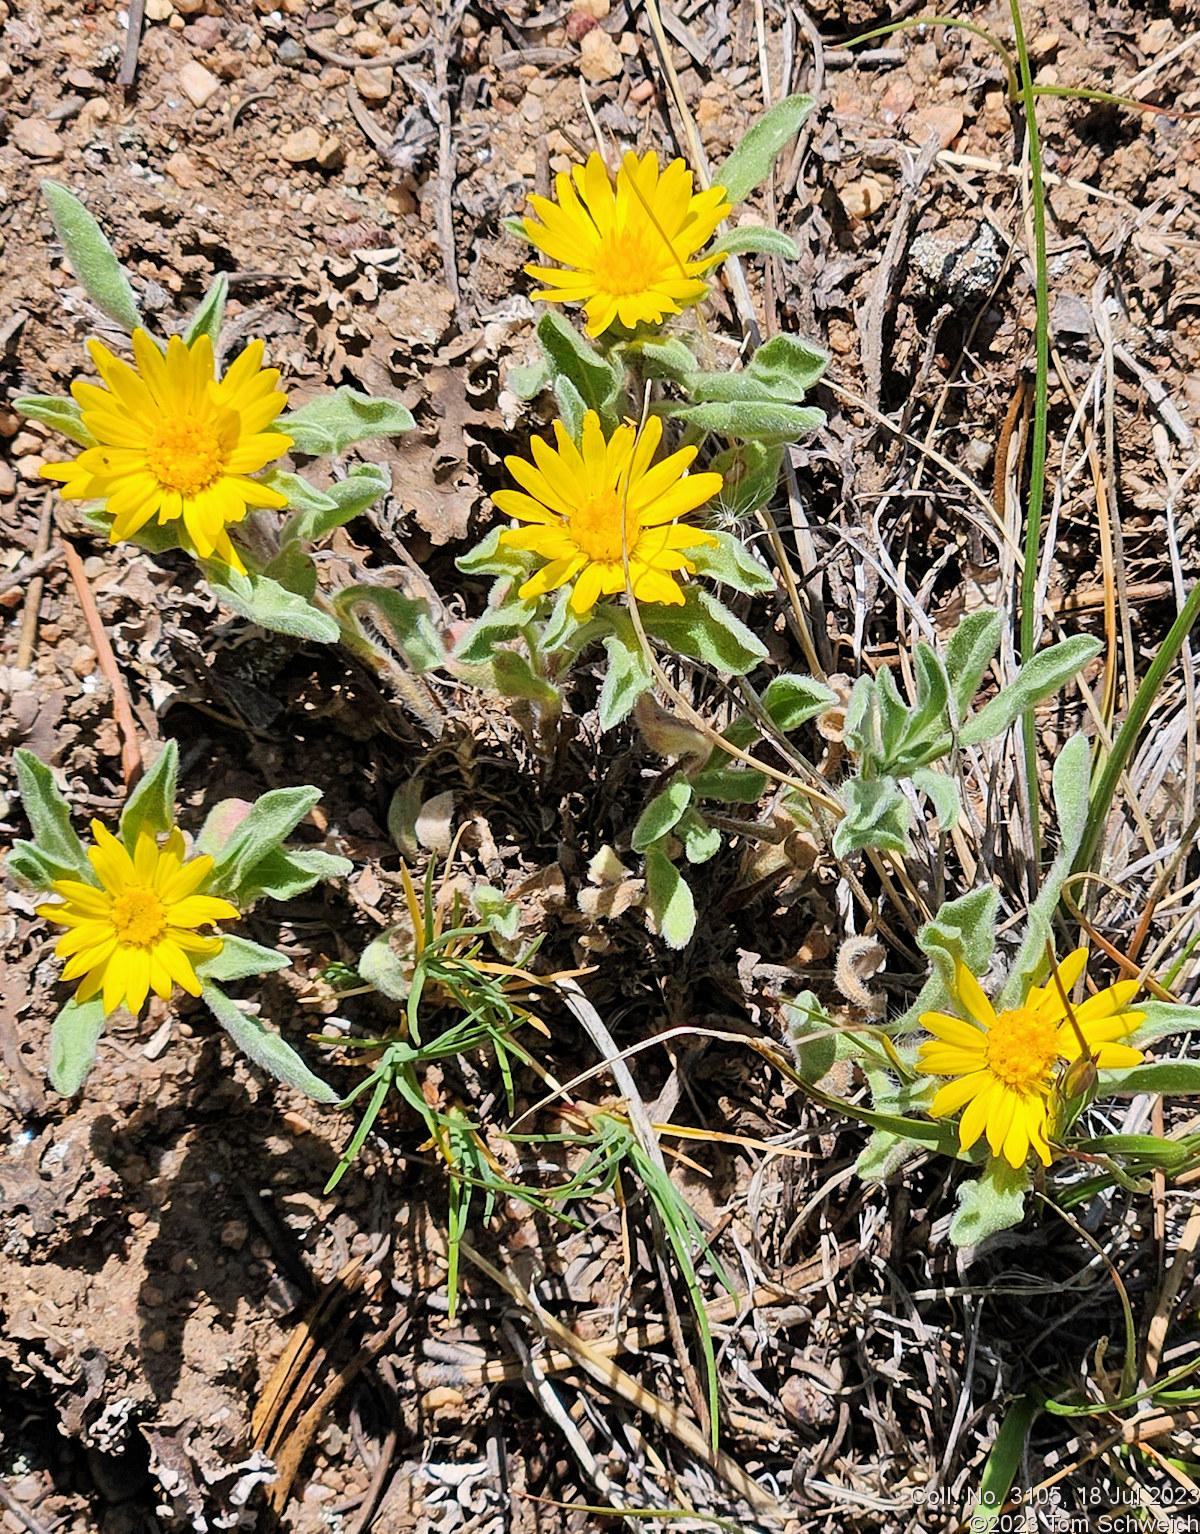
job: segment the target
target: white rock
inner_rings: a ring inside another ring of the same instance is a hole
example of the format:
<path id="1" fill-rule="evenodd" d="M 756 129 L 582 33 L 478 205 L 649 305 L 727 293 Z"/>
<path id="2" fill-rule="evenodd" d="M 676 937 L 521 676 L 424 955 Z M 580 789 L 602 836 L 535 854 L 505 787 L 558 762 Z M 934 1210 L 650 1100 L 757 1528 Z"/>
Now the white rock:
<path id="1" fill-rule="evenodd" d="M 221 82 L 211 71 L 194 59 L 189 61 L 180 68 L 177 78 L 180 88 L 195 108 L 202 108 L 220 86 Z"/>

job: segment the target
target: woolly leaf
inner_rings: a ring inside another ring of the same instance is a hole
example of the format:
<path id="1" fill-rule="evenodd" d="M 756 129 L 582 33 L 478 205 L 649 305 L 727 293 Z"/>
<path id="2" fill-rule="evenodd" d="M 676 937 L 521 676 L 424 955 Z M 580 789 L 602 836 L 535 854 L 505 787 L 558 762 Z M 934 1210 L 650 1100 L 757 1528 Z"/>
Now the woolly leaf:
<path id="1" fill-rule="evenodd" d="M 571 382 L 586 410 L 594 410 L 603 417 L 610 416 L 623 379 L 623 371 L 618 364 L 605 358 L 579 334 L 577 330 L 563 316 L 552 310 L 543 315 L 537 326 L 538 339 L 556 378 L 563 377 Z"/>
<path id="2" fill-rule="evenodd" d="M 833 839 L 833 850 L 835 858 L 844 859 L 854 852 L 870 847 L 892 851 L 904 857 L 908 850 L 909 805 L 893 778 L 867 779 L 852 776 L 843 785 L 841 790 L 846 813 L 836 828 Z"/>
<path id="3" fill-rule="evenodd" d="M 786 733 L 795 730 L 809 720 L 835 705 L 838 701 L 837 695 L 826 685 L 810 677 L 794 674 L 784 674 L 772 679 L 762 696 L 762 706 L 778 729 Z"/>
<path id="4" fill-rule="evenodd" d="M 339 1094 L 312 1072 L 299 1055 L 282 1037 L 268 1030 L 263 1023 L 241 1011 L 232 1000 L 214 985 L 207 983 L 202 986 L 201 996 L 217 1021 L 246 1056 L 286 1086 L 303 1093 L 319 1103 L 332 1104 L 339 1101 Z"/>
<path id="5" fill-rule="evenodd" d="M 581 443 L 584 419 L 587 412 L 587 408 L 584 400 L 572 379 L 564 375 L 559 375 L 554 379 L 553 390 L 562 425 L 568 436 L 577 446 Z"/>
<path id="6" fill-rule="evenodd" d="M 963 744 L 976 744 L 1003 734 L 1020 715 L 1057 691 L 1100 653 L 1103 644 L 1092 636 L 1079 634 L 1055 644 L 1040 652 L 1021 668 L 1013 682 L 996 694 L 981 710 L 965 720 L 959 732 Z"/>
<path id="7" fill-rule="evenodd" d="M 561 709 L 562 699 L 559 690 L 546 680 L 536 675 L 525 657 L 512 650 L 500 649 L 492 657 L 492 668 L 496 689 L 504 697 L 525 699 L 536 703 L 544 709 L 557 713 Z"/>
<path id="8" fill-rule="evenodd" d="M 932 969 L 915 1003 L 894 1026 L 894 1033 L 900 1035 L 916 1027 L 921 1013 L 928 1011 L 944 1011 L 954 1005 L 956 967 L 961 961 L 973 975 L 984 976 L 990 963 L 995 944 L 999 894 L 990 883 L 943 904 L 930 922 L 926 923 L 918 933 L 917 946 L 933 960 Z"/>
<path id="9" fill-rule="evenodd" d="M 702 815 L 693 809 L 688 810 L 674 828 L 674 833 L 682 842 L 687 861 L 694 865 L 700 865 L 710 860 L 721 848 L 721 832 L 707 822 Z"/>
<path id="10" fill-rule="evenodd" d="M 280 551 L 264 569 L 263 576 L 276 582 L 285 589 L 310 603 L 315 595 L 318 581 L 317 565 L 301 542 L 292 540 L 284 542 Z"/>
<path id="11" fill-rule="evenodd" d="M 83 424 L 81 407 L 72 399 L 67 397 L 35 395 L 21 395 L 11 401 L 13 409 L 31 419 L 39 421 L 85 448 L 97 446 L 96 440 Z"/>
<path id="12" fill-rule="evenodd" d="M 256 863 L 243 878 L 238 888 L 238 901 L 244 907 L 249 907 L 262 897 L 284 902 L 308 892 L 319 882 L 347 876 L 354 868 L 350 860 L 315 849 L 292 849 L 280 847 Z"/>
<path id="13" fill-rule="evenodd" d="M 341 635 L 336 621 L 313 606 L 309 601 L 267 576 L 241 573 L 214 560 L 202 560 L 201 564 L 206 580 L 220 599 L 235 612 L 269 630 L 300 638 L 334 644 Z"/>
<path id="14" fill-rule="evenodd" d="M 776 584 L 771 573 L 746 547 L 741 541 L 730 533 L 718 530 L 709 530 L 718 541 L 717 546 L 703 545 L 687 551 L 687 557 L 694 563 L 697 573 L 746 594 L 773 593 Z"/>
<path id="15" fill-rule="evenodd" d="M 310 785 L 269 790 L 252 804 L 228 837 L 217 859 L 209 881 L 209 892 L 233 899 L 244 877 L 266 856 L 275 851 L 322 797 L 321 790 Z"/>
<path id="16" fill-rule="evenodd" d="M 1001 613 L 987 609 L 964 616 L 946 646 L 945 662 L 956 710 L 956 723 L 961 723 L 978 691 L 985 673 L 999 645 L 1003 626 Z"/>
<path id="17" fill-rule="evenodd" d="M 651 845 L 670 832 L 680 820 L 691 802 L 693 791 L 691 784 L 685 779 L 677 777 L 651 801 L 643 811 L 632 832 L 631 844 L 635 852 L 644 854 Z"/>
<path id="18" fill-rule="evenodd" d="M 413 429 L 415 422 L 410 412 L 395 400 L 373 397 L 344 385 L 332 393 L 313 399 L 296 411 L 282 417 L 276 423 L 277 429 L 291 438 L 296 451 L 310 455 L 337 455 L 356 443 L 377 438 L 398 436 Z"/>
<path id="19" fill-rule="evenodd" d="M 106 1016 L 101 998 L 97 996 L 86 1002 L 68 1001 L 56 1016 L 51 1029 L 49 1067 L 48 1074 L 52 1086 L 61 1096 L 69 1098 L 81 1089 L 93 1063 L 98 1043 L 106 1022 Z"/>
<path id="20" fill-rule="evenodd" d="M 535 603 L 518 599 L 513 599 L 484 612 L 468 630 L 455 649 L 453 658 L 473 665 L 492 660 L 495 649 L 517 637 L 532 622 L 535 612 Z"/>
<path id="21" fill-rule="evenodd" d="M 504 527 L 498 527 L 491 530 L 483 540 L 465 554 L 456 557 L 455 564 L 462 573 L 504 576 L 520 579 L 525 577 L 532 562 L 531 555 L 509 548 L 499 543 Z"/>
<path id="22" fill-rule="evenodd" d="M 684 603 L 679 605 L 647 604 L 640 609 L 644 628 L 675 652 L 701 661 L 726 675 L 742 675 L 765 658 L 768 651 L 759 639 L 709 592 L 695 586 L 686 588 Z"/>
<path id="23" fill-rule="evenodd" d="M 357 464 L 345 478 L 334 482 L 323 492 L 318 492 L 299 476 L 279 474 L 279 479 L 306 486 L 310 493 L 309 505 L 302 505 L 289 499 L 289 505 L 296 505 L 299 513 L 289 519 L 282 533 L 283 541 L 298 539 L 315 542 L 359 515 L 391 488 L 391 474 L 387 468 L 374 464 Z M 273 487 L 287 492 L 281 484 L 272 481 Z"/>
<path id="24" fill-rule="evenodd" d="M 693 352 L 677 337 L 664 336 L 638 337 L 625 348 L 639 358 L 645 376 L 680 381 L 688 374 L 698 369 L 698 362 Z"/>
<path id="25" fill-rule="evenodd" d="M 98 882 L 81 842 L 72 827 L 69 806 L 56 785 L 51 769 L 29 750 L 19 749 L 14 753 L 19 795 L 34 836 L 34 843 L 17 843 L 8 861 L 15 873 L 23 867 L 13 859 L 23 849 L 35 851 L 40 861 L 30 861 L 26 866 L 35 871 L 42 867 L 51 874 L 44 887 L 57 878 L 80 879 L 93 885 Z"/>
<path id="26" fill-rule="evenodd" d="M 42 180 L 41 189 L 57 232 L 76 276 L 95 305 L 129 334 L 142 323 L 135 296 L 128 278 L 101 227 L 79 199 L 65 187 L 51 180 Z"/>
<path id="27" fill-rule="evenodd" d="M 174 824 L 178 758 L 178 748 L 175 740 L 169 740 L 160 752 L 153 766 L 140 780 L 128 798 L 119 822 L 120 836 L 131 855 L 135 849 L 140 831 L 144 828 L 153 835 L 168 832 Z"/>
<path id="28" fill-rule="evenodd" d="M 350 619 L 365 611 L 381 621 L 387 631 L 385 637 L 399 649 L 410 669 L 418 675 L 432 670 L 445 662 L 445 649 L 429 615 L 428 603 L 422 598 L 411 598 L 392 587 L 361 585 L 345 588 L 334 596 L 333 607 L 341 618 Z"/>
<path id="29" fill-rule="evenodd" d="M 628 615 L 620 612 L 620 627 L 615 622 L 619 610 L 613 608 L 608 617 L 617 630 L 602 641 L 609 657 L 598 703 L 599 727 L 604 731 L 610 730 L 627 717 L 637 700 L 652 688 L 654 679 Z"/>
<path id="30" fill-rule="evenodd" d="M 183 341 L 189 348 L 200 335 L 206 335 L 215 349 L 219 341 L 229 287 L 227 275 L 219 273 L 214 278 L 183 333 Z"/>
<path id="31" fill-rule="evenodd" d="M 659 413 L 675 416 L 694 429 L 741 440 L 751 439 L 767 443 L 780 444 L 794 442 L 825 424 L 825 413 L 819 409 L 753 399 L 724 401 L 716 401 L 687 405 L 658 406 Z"/>
<path id="32" fill-rule="evenodd" d="M 646 856 L 646 906 L 653 918 L 657 931 L 670 948 L 678 950 L 686 946 L 693 936 L 696 922 L 696 912 L 691 890 L 674 865 L 658 847 L 651 847 Z"/>
<path id="33" fill-rule="evenodd" d="M 1025 1196 L 1031 1185 L 1028 1167 L 1014 1169 L 1004 1158 L 992 1156 L 988 1161 L 980 1177 L 974 1180 L 963 1180 L 958 1191 L 958 1205 L 949 1229 L 950 1240 L 956 1246 L 976 1245 L 988 1237 L 1019 1224 L 1024 1216 Z"/>
<path id="34" fill-rule="evenodd" d="M 946 774 L 927 767 L 921 767 L 912 772 L 912 782 L 917 789 L 926 794 L 932 803 L 939 828 L 943 832 L 949 832 L 956 826 L 961 812 L 961 799 L 957 781 Z"/>
<path id="35" fill-rule="evenodd" d="M 800 253 L 794 241 L 782 232 L 773 228 L 757 226 L 739 226 L 721 237 L 711 249 L 711 253 L 719 252 L 725 255 L 763 254 L 776 256 L 792 261 L 799 261 Z"/>
<path id="36" fill-rule="evenodd" d="M 714 173 L 713 184 L 724 189 L 727 199 L 732 205 L 741 202 L 769 176 L 778 155 L 796 135 L 815 104 L 813 98 L 806 95 L 795 94 L 786 97 L 763 113 L 749 129 L 720 169 Z"/>
<path id="37" fill-rule="evenodd" d="M 261 975 L 289 967 L 291 960 L 284 954 L 235 935 L 223 935 L 221 950 L 209 959 L 202 960 L 195 965 L 197 975 L 203 980 L 224 982 Z"/>
<path id="38" fill-rule="evenodd" d="M 747 518 L 770 502 L 778 485 L 783 459 L 783 447 L 747 441 L 722 452 L 711 461 L 709 469 L 722 475 L 723 484 L 715 503 L 724 519 L 739 520 Z"/>

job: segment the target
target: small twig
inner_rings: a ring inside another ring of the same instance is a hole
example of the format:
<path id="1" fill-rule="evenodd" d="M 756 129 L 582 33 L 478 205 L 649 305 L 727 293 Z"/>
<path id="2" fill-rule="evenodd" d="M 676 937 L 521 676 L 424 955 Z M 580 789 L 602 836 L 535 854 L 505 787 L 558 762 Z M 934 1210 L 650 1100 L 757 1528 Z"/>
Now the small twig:
<path id="1" fill-rule="evenodd" d="M 63 1522 L 65 1518 L 56 1518 L 52 1524 L 42 1523 L 0 1483 L 0 1503 L 23 1524 L 29 1534 L 49 1534 Z"/>
<path id="2" fill-rule="evenodd" d="M 131 89 L 135 81 L 138 68 L 138 58 L 145 11 L 145 0 L 128 0 L 127 11 L 128 18 L 127 31 L 123 56 L 117 79 L 117 84 L 126 90 Z"/>
<path id="3" fill-rule="evenodd" d="M 41 575 L 37 574 L 30 581 L 26 597 L 14 669 L 22 671 L 27 670 L 31 664 L 36 637 L 38 619 L 45 583 Z M 43 504 L 34 551 L 34 564 L 48 556 L 52 529 L 53 493 L 48 493 Z M 23 579 L 25 572 L 16 576 L 16 583 Z"/>
<path id="4" fill-rule="evenodd" d="M 399 1425 L 401 1418 L 398 1387 L 394 1369 L 389 1358 L 381 1356 L 375 1359 L 374 1373 L 376 1386 L 381 1385 L 390 1398 L 386 1403 L 391 1423 L 381 1447 L 377 1462 L 373 1468 L 371 1482 L 362 1499 L 359 1515 L 349 1534 L 366 1534 L 370 1528 L 387 1484 L 399 1439 Z"/>
<path id="5" fill-rule="evenodd" d="M 432 37 L 427 38 L 410 49 L 391 53 L 384 53 L 369 57 L 358 57 L 340 54 L 319 44 L 307 35 L 304 40 L 308 50 L 325 61 L 339 67 L 354 69 L 361 67 L 381 68 L 409 63 L 424 54 L 432 45 Z"/>
<path id="6" fill-rule="evenodd" d="M 112 688 L 113 713 L 121 735 L 122 772 L 126 789 L 131 789 L 142 774 L 142 765 L 138 731 L 126 687 L 77 549 L 69 538 L 62 538 L 63 550 L 100 669 Z"/>
<path id="7" fill-rule="evenodd" d="M 14 588 L 18 587 L 38 576 L 59 559 L 59 549 L 47 549 L 43 554 L 32 556 L 30 562 L 0 577 L 0 596 Z"/>

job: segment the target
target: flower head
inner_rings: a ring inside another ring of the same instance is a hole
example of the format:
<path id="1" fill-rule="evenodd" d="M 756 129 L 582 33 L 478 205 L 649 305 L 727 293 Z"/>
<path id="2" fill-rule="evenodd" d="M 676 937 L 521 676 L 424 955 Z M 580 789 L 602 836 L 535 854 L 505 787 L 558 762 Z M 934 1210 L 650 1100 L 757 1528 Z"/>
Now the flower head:
<path id="1" fill-rule="evenodd" d="M 530 526 L 502 531 L 500 543 L 534 553 L 549 562 L 519 589 L 521 598 L 534 597 L 575 581 L 569 605 L 576 616 L 586 616 L 600 596 L 625 590 L 625 552 L 633 594 L 637 600 L 680 606 L 685 597 L 672 572 L 696 570 L 683 551 L 719 542 L 711 534 L 675 520 L 705 503 L 722 487 L 722 477 L 715 473 L 686 474 L 697 449 L 682 448 L 652 467 L 652 459 L 662 437 L 662 421 L 650 416 L 640 434 L 631 422 L 621 425 L 606 443 L 597 413 L 589 411 L 583 419 L 581 452 L 560 423 L 554 422 L 557 450 L 539 438 L 531 440 L 534 464 L 510 455 L 505 464 L 524 491 L 501 490 L 492 497 L 499 509 Z"/>
<path id="2" fill-rule="evenodd" d="M 534 195 L 529 199 L 541 222 L 525 219 L 525 234 L 540 251 L 570 270 L 530 266 L 525 271 L 549 286 L 532 296 L 541 300 L 584 303 L 589 336 L 599 335 L 616 320 L 629 329 L 644 321 L 655 323 L 704 297 L 708 287 L 700 275 L 724 258 L 719 254 L 691 260 L 731 210 L 721 186 L 693 194 L 693 175 L 681 158 L 673 160 L 660 175 L 656 153 L 625 155 L 614 185 L 600 155 L 593 152 L 585 165 L 556 177 L 557 202 Z"/>
<path id="3" fill-rule="evenodd" d="M 926 1074 L 956 1078 L 941 1087 L 928 1111 L 937 1118 L 965 1108 L 959 1127 L 961 1149 L 968 1150 L 985 1131 L 993 1156 L 1003 1155 L 1013 1168 L 1023 1167 L 1031 1147 L 1045 1166 L 1050 1164 L 1048 1099 L 1060 1081 L 1065 1066 L 1081 1058 L 1080 1035 L 1098 1069 L 1121 1069 L 1140 1063 L 1142 1052 L 1123 1043 L 1145 1019 L 1145 1013 L 1125 1010 L 1138 989 L 1138 981 L 1122 981 L 1095 994 L 1069 1011 L 1063 1000 L 1086 967 L 1088 952 L 1083 947 L 1066 956 L 1046 985 L 1031 988 L 1020 1007 L 997 1014 L 972 973 L 960 962 L 957 972 L 958 1001 L 972 1022 L 939 1013 L 922 1014 L 920 1024 L 936 1037 L 920 1047 L 919 1069 Z"/>
<path id="4" fill-rule="evenodd" d="M 69 500 L 103 499 L 111 517 L 110 542 L 128 539 L 155 516 L 161 526 L 181 519 L 186 539 L 201 558 L 216 557 L 238 571 L 245 571 L 226 529 L 244 518 L 248 507 L 283 508 L 286 497 L 248 477 L 288 451 L 292 439 L 266 429 L 286 406 L 286 395 L 277 389 L 279 371 L 262 368 L 263 342 L 252 341 L 217 382 L 211 341 L 203 334 L 189 345 L 172 336 L 164 353 L 144 330 L 132 334 L 137 371 L 93 339 L 87 346 L 107 389 L 76 381 L 71 392 L 82 409 L 82 424 L 97 443 L 69 462 L 44 464 L 40 474 L 63 484 L 62 495 Z"/>
<path id="5" fill-rule="evenodd" d="M 106 1015 L 123 1002 L 136 1015 L 151 989 L 165 1000 L 176 982 L 192 995 L 199 995 L 202 987 L 193 967 L 195 958 L 212 958 L 224 946 L 219 936 L 200 936 L 195 929 L 217 921 L 238 918 L 238 909 L 226 900 L 199 893 L 214 864 L 209 855 L 186 859 L 183 835 L 174 827 L 161 848 L 151 832 L 142 828 L 131 856 L 124 844 L 97 821 L 91 822 L 95 843 L 87 852 L 100 886 L 71 879 L 56 880 L 51 887 L 64 903 L 38 906 L 37 914 L 69 929 L 56 943 L 56 955 L 67 960 L 62 973 L 63 981 L 81 980 L 74 999 L 82 1003 L 101 993 Z"/>

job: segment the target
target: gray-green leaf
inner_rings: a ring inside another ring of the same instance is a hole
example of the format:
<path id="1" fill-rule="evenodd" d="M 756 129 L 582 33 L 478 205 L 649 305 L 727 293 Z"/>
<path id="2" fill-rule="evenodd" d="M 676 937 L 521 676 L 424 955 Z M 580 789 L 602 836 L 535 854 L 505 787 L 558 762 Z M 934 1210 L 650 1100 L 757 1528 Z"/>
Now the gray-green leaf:
<path id="1" fill-rule="evenodd" d="M 335 643 L 341 635 L 337 622 L 301 596 L 267 576 L 239 573 L 215 560 L 202 560 L 201 564 L 206 580 L 221 600 L 235 612 L 266 629 L 291 636 L 326 643 Z"/>
<path id="2" fill-rule="evenodd" d="M 52 180 L 42 180 L 41 189 L 57 232 L 76 276 L 98 308 L 129 333 L 141 326 L 142 322 L 133 289 L 110 243 L 98 223 L 78 198 L 66 188 Z"/>
<path id="3" fill-rule="evenodd" d="M 385 638 L 399 649 L 406 663 L 415 674 L 427 673 L 445 662 L 445 649 L 430 617 L 427 602 L 422 598 L 412 598 L 391 587 L 362 585 L 344 588 L 334 598 L 334 609 L 346 621 L 368 612 L 381 620 L 386 628 Z"/>
<path id="4" fill-rule="evenodd" d="M 1055 644 L 1040 652 L 1021 668 L 1015 679 L 995 696 L 977 713 L 966 719 L 960 730 L 960 739 L 965 744 L 976 744 L 1000 735 L 1023 713 L 1056 692 L 1100 652 L 1102 645 L 1098 639 L 1080 634 Z"/>
<path id="5" fill-rule="evenodd" d="M 692 800 L 693 790 L 691 784 L 685 779 L 677 777 L 645 807 L 634 828 L 631 839 L 633 850 L 638 853 L 644 853 L 654 843 L 671 831 L 683 816 Z"/>
<path id="6" fill-rule="evenodd" d="M 153 835 L 168 832 L 174 824 L 178 755 L 178 748 L 175 740 L 169 740 L 160 752 L 153 766 L 141 779 L 127 800 L 119 822 L 120 837 L 131 854 L 135 851 L 140 831 L 144 828 Z"/>
<path id="7" fill-rule="evenodd" d="M 228 277 L 223 273 L 217 273 L 183 333 L 183 341 L 189 348 L 200 335 L 207 336 L 214 348 L 218 346 L 228 291 Z"/>
<path id="8" fill-rule="evenodd" d="M 765 658 L 768 652 L 760 639 L 709 592 L 695 586 L 686 589 L 683 605 L 646 604 L 640 609 L 644 629 L 677 653 L 697 659 L 727 675 L 742 675 Z"/>
<path id="9" fill-rule="evenodd" d="M 765 112 L 750 128 L 720 169 L 714 173 L 713 183 L 724 188 L 728 202 L 738 204 L 768 177 L 778 155 L 795 136 L 815 104 L 812 97 L 795 94 L 785 98 Z"/>
<path id="10" fill-rule="evenodd" d="M 837 695 L 827 686 L 811 677 L 795 674 L 784 674 L 772 679 L 762 696 L 762 706 L 779 731 L 791 732 L 837 703 Z"/>
<path id="11" fill-rule="evenodd" d="M 1020 1223 L 1024 1215 L 1025 1196 L 1030 1187 L 1030 1176 L 1027 1167 L 1015 1169 L 1001 1157 L 991 1157 L 978 1180 L 965 1180 L 960 1184 L 957 1210 L 951 1222 L 949 1234 L 951 1242 L 958 1247 L 977 1244 L 988 1237 Z"/>
<path id="12" fill-rule="evenodd" d="M 651 847 L 646 856 L 646 903 L 660 935 L 671 949 L 682 949 L 693 937 L 696 921 L 696 912 L 691 890 L 674 865 L 657 847 Z"/>
<path id="13" fill-rule="evenodd" d="M 314 398 L 298 410 L 278 419 L 277 429 L 291 437 L 296 451 L 310 455 L 340 454 L 355 443 L 376 438 L 398 436 L 413 429 L 415 422 L 410 412 L 396 400 L 373 397 L 344 385 L 332 393 Z"/>
<path id="14" fill-rule="evenodd" d="M 235 935 L 223 935 L 221 950 L 211 958 L 202 960 L 195 965 L 196 974 L 201 980 L 224 982 L 261 975 L 290 967 L 291 960 L 284 954 Z"/>
<path id="15" fill-rule="evenodd" d="M 81 1089 L 93 1063 L 98 1042 L 107 1020 L 101 997 L 97 996 L 82 1004 L 72 999 L 63 1006 L 52 1024 L 50 1041 L 49 1078 L 54 1090 L 64 1097 L 71 1097 Z"/>
<path id="16" fill-rule="evenodd" d="M 792 261 L 799 260 L 800 253 L 794 241 L 781 231 L 773 228 L 757 226 L 739 226 L 721 237 L 711 249 L 712 253 L 720 252 L 726 255 L 762 254 L 773 255 Z"/>
<path id="17" fill-rule="evenodd" d="M 12 399 L 12 406 L 17 412 L 48 426 L 85 448 L 97 446 L 96 440 L 83 424 L 81 408 L 74 399 L 58 396 L 22 395 Z"/>
<path id="18" fill-rule="evenodd" d="M 51 769 L 29 750 L 19 749 L 14 754 L 19 794 L 34 835 L 33 847 L 48 868 L 53 869 L 53 878 L 71 878 L 94 884 L 98 882 L 81 842 L 72 827 L 69 806 L 57 787 Z M 18 843 L 18 848 L 30 845 Z"/>
<path id="19" fill-rule="evenodd" d="M 339 1102 L 339 1095 L 311 1071 L 298 1054 L 282 1037 L 268 1030 L 263 1023 L 241 1011 L 234 1002 L 215 986 L 205 983 L 200 995 L 220 1025 L 247 1057 L 285 1085 L 304 1093 L 318 1103 L 331 1104 Z"/>
<path id="20" fill-rule="evenodd" d="M 697 573 L 746 594 L 774 593 L 776 583 L 771 573 L 741 541 L 730 533 L 714 529 L 709 534 L 718 540 L 716 547 L 706 544 L 687 551 L 687 557 L 694 563 Z"/>
<path id="21" fill-rule="evenodd" d="M 895 852 L 903 857 L 908 851 L 909 804 L 892 778 L 868 779 L 852 777 L 843 784 L 841 791 L 846 810 L 834 833 L 833 850 L 835 857 L 842 859 L 856 851 L 871 847 Z"/>

